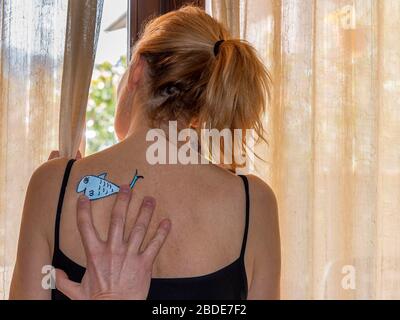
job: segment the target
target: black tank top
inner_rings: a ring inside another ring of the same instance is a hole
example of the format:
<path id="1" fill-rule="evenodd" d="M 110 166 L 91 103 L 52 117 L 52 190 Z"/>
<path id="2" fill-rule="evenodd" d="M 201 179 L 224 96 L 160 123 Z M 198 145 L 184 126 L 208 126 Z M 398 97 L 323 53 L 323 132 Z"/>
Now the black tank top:
<path id="1" fill-rule="evenodd" d="M 247 178 L 244 176 L 239 176 L 243 179 L 246 201 L 245 224 L 244 235 L 240 255 L 235 261 L 219 270 L 206 275 L 196 277 L 174 278 L 153 278 L 151 281 L 148 298 L 150 300 L 246 300 L 248 289 L 244 258 L 249 224 L 249 190 Z M 85 268 L 79 265 L 66 256 L 61 250 L 59 246 L 60 221 L 64 196 L 70 173 L 73 164 L 75 160 L 71 159 L 67 164 L 61 187 L 59 200 L 56 213 L 54 247 L 52 265 L 56 268 L 62 269 L 68 276 L 70 280 L 80 283 L 85 273 Z M 64 300 L 69 298 L 56 289 L 52 290 L 52 300 Z"/>

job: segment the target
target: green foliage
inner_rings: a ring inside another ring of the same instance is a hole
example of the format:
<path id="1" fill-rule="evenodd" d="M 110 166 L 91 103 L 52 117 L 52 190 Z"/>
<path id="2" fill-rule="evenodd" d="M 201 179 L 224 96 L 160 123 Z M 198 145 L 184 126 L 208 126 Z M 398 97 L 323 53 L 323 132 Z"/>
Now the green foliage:
<path id="1" fill-rule="evenodd" d="M 95 66 L 94 74 L 91 84 L 89 95 L 88 106 L 86 116 L 86 143 L 86 155 L 92 154 L 111 146 L 117 142 L 114 130 L 114 119 L 116 100 L 116 93 L 117 85 L 126 67 L 126 57 L 122 56 L 116 64 L 114 65 L 109 62 L 104 62 Z"/>

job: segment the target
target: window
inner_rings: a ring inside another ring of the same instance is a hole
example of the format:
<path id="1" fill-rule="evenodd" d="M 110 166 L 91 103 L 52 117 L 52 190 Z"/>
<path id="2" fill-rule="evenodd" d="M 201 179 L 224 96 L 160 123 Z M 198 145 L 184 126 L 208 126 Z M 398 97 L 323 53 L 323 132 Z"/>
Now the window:
<path id="1" fill-rule="evenodd" d="M 127 38 L 126 18 L 127 8 L 127 0 L 105 0 L 104 4 L 102 20 L 93 75 L 90 90 L 86 118 L 86 155 L 92 154 L 111 146 L 117 142 L 116 136 L 114 130 L 114 117 L 116 101 L 116 88 L 122 74 L 126 68 Z"/>
<path id="2" fill-rule="evenodd" d="M 193 1 L 151 0 L 142 1 L 136 0 L 104 0 L 104 4 L 102 21 L 98 44 L 94 70 L 90 89 L 86 119 L 86 155 L 93 154 L 111 146 L 117 142 L 116 136 L 114 130 L 114 118 L 116 102 L 116 88 L 121 76 L 125 69 L 127 64 L 127 53 L 129 56 L 128 43 L 131 48 L 137 39 L 143 23 L 151 16 L 162 14 L 180 7 L 186 3 L 194 3 L 204 8 L 204 0 Z"/>

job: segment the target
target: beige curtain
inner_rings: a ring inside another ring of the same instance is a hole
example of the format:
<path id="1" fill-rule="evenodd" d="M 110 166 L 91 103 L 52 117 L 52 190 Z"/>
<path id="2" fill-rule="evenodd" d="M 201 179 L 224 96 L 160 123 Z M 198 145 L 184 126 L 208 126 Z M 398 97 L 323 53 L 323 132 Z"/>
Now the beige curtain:
<path id="1" fill-rule="evenodd" d="M 0 299 L 7 297 L 15 258 L 22 208 L 27 185 L 34 170 L 47 159 L 51 151 L 60 149 L 62 155 L 69 156 L 76 153 L 82 131 L 84 114 L 93 63 L 101 11 L 102 1 L 60 0 L 0 0 L 0 30 L 1 34 L 0 49 Z"/>
<path id="2" fill-rule="evenodd" d="M 66 42 L 64 60 L 64 67 L 62 83 L 59 138 L 60 157 L 75 157 L 79 148 L 83 156 L 85 149 L 85 140 L 83 135 L 85 124 L 85 117 L 89 90 L 94 64 L 101 17 L 103 8 L 103 0 L 70 0 L 68 10 L 68 19 L 66 35 Z"/>
<path id="3" fill-rule="evenodd" d="M 212 0 L 212 14 L 232 29 L 234 34 L 252 42 L 259 51 L 274 78 L 274 96 L 266 117 L 269 146 L 259 146 L 258 151 L 268 160 L 257 165 L 258 174 L 271 184 L 277 195 L 279 203 L 282 244 L 282 297 L 286 299 L 365 299 L 400 298 L 400 42 L 397 34 L 400 29 L 400 0 L 236 0 L 232 1 Z"/>

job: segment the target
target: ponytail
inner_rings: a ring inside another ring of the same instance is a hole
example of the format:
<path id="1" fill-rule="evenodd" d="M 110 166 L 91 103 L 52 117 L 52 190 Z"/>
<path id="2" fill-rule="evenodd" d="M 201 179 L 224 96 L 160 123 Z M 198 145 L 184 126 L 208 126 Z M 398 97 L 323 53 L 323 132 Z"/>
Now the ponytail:
<path id="1" fill-rule="evenodd" d="M 247 41 L 231 39 L 228 31 L 218 22 L 199 8 L 187 5 L 179 10 L 168 13 L 153 20 L 148 23 L 135 47 L 133 58 L 142 57 L 146 60 L 148 67 L 146 82 L 148 95 L 145 100 L 145 106 L 151 123 L 172 120 L 180 121 L 185 126 L 195 127 L 199 130 L 204 126 L 217 130 L 230 129 L 253 129 L 256 133 L 256 138 L 264 138 L 262 119 L 265 112 L 267 100 L 270 96 L 270 76 L 254 48 Z"/>
<path id="2" fill-rule="evenodd" d="M 220 43 L 218 51 L 215 56 L 211 74 L 205 92 L 205 103 L 203 107 L 200 111 L 199 119 L 201 123 L 207 123 L 207 126 L 221 130 L 225 128 L 234 129 L 254 129 L 259 137 L 263 138 L 262 117 L 265 112 L 267 100 L 270 98 L 270 77 L 264 65 L 258 56 L 256 50 L 247 42 L 243 40 L 226 40 Z"/>

